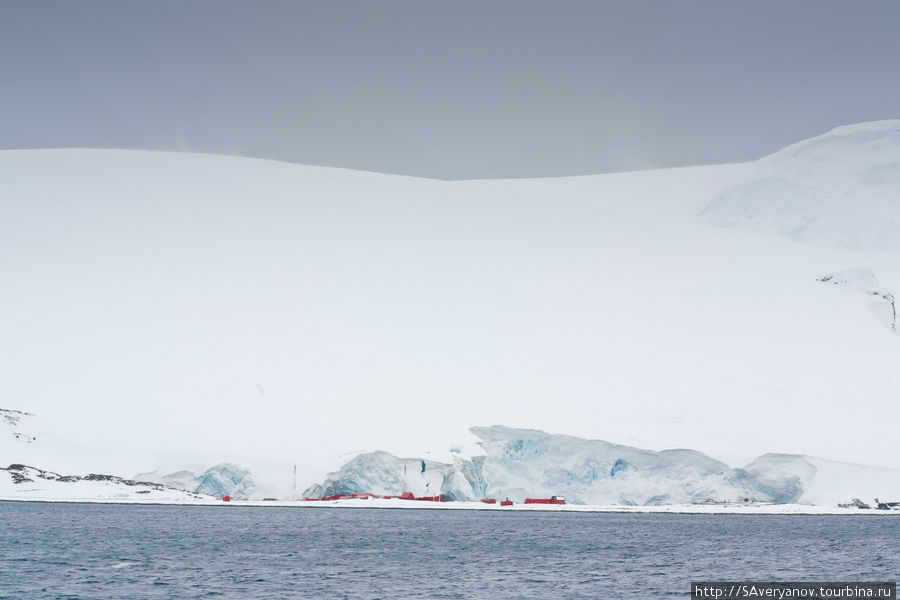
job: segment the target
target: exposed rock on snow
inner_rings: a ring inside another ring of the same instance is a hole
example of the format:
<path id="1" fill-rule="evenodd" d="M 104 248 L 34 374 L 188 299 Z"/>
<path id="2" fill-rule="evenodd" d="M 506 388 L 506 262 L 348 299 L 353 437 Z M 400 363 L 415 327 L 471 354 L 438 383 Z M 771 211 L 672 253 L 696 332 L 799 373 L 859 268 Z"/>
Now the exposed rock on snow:
<path id="1" fill-rule="evenodd" d="M 207 496 L 191 493 L 153 482 L 131 480 L 105 474 L 71 475 L 63 475 L 20 464 L 13 464 L 6 468 L 0 468 L 0 498 L 26 500 L 106 500 L 176 502 L 211 499 Z"/>
<path id="2" fill-rule="evenodd" d="M 820 277 L 818 281 L 839 286 L 848 290 L 864 294 L 878 300 L 869 304 L 870 309 L 877 319 L 893 332 L 897 334 L 897 320 L 895 295 L 881 286 L 870 268 L 863 268 L 840 271 Z"/>
<path id="3" fill-rule="evenodd" d="M 23 431 L 21 424 L 23 418 L 35 416 L 30 413 L 16 410 L 4 409 L 0 409 L 0 423 L 4 423 L 8 427 L 13 438 L 18 441 L 27 444 L 32 444 L 35 440 L 34 436 L 28 434 Z"/>

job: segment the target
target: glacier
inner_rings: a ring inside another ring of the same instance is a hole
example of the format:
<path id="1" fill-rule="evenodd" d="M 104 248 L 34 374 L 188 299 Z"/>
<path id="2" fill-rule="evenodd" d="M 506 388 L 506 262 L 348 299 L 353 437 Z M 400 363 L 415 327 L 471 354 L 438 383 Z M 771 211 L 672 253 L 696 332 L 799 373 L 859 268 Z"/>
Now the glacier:
<path id="1" fill-rule="evenodd" d="M 303 498 L 314 498 L 325 496 L 363 492 L 371 492 L 378 495 L 398 495 L 404 491 L 409 491 L 418 496 L 442 495 L 449 500 L 469 500 L 480 497 L 485 489 L 483 483 L 479 481 L 477 468 L 473 468 L 473 462 L 458 458 L 451 464 L 431 460 L 398 458 L 386 452 L 377 451 L 358 455 L 343 465 L 337 473 L 332 474 L 321 484 L 316 484 L 303 491 Z"/>
<path id="2" fill-rule="evenodd" d="M 295 463 L 300 490 L 319 483 L 355 455 L 381 450 L 395 457 L 424 457 L 427 477 L 409 473 L 410 484 L 469 497 L 490 493 L 538 493 L 537 485 L 477 445 L 469 425 L 494 423 L 555 432 L 661 454 L 573 455 L 533 480 L 565 485 L 576 498 L 640 503 L 744 493 L 769 498 L 801 496 L 801 501 L 829 502 L 877 488 L 878 474 L 856 482 L 857 465 L 900 466 L 896 367 L 900 360 L 891 290 L 900 290 L 900 120 L 844 126 L 752 162 L 589 176 L 515 180 L 441 181 L 229 156 L 105 149 L 0 150 L 0 271 L 5 283 L 0 309 L 5 316 L 0 351 L 5 368 L 0 388 L 7 417 L 0 418 L 0 466 L 23 464 L 58 473 L 154 474 L 196 490 L 209 466 L 230 465 L 250 471 L 249 481 L 229 466 L 207 476 L 208 492 L 286 497 Z M 675 479 L 677 467 L 694 488 L 649 484 L 644 476 L 656 470 Z M 680 463 L 668 448 L 691 448 L 730 467 L 694 455 Z M 853 492 L 831 484 L 845 476 Z"/>
<path id="3" fill-rule="evenodd" d="M 406 488 L 417 496 L 440 494 L 451 500 L 472 501 L 487 497 L 523 502 L 526 497 L 563 496 L 573 504 L 632 506 L 729 502 L 814 503 L 836 504 L 854 497 L 900 497 L 900 470 L 844 464 L 839 478 L 820 475 L 841 464 L 800 455 L 764 454 L 743 468 L 733 468 L 700 452 L 686 449 L 656 451 L 528 429 L 495 426 L 471 428 L 485 454 L 444 463 L 414 458 L 400 458 L 384 452 L 363 453 L 353 458 L 323 481 L 308 488 L 303 495 L 307 498 L 369 492 L 379 495 L 397 495 Z"/>
<path id="4" fill-rule="evenodd" d="M 897 190 L 900 185 L 900 119 L 839 127 L 823 135 L 796 143 L 757 162 L 752 177 L 717 194 L 700 213 L 706 223 L 721 227 L 735 227 L 773 233 L 798 241 L 810 241 L 833 247 L 882 251 L 900 250 L 900 221 L 896 218 Z"/>
<path id="5" fill-rule="evenodd" d="M 237 499 L 250 497 L 257 492 L 257 485 L 250 470 L 234 464 L 223 463 L 211 467 L 199 473 L 191 470 L 183 470 L 164 474 L 160 472 L 154 472 L 142 473 L 135 475 L 135 479 L 158 483 L 171 487 L 209 496 L 218 497 L 229 496 Z"/>

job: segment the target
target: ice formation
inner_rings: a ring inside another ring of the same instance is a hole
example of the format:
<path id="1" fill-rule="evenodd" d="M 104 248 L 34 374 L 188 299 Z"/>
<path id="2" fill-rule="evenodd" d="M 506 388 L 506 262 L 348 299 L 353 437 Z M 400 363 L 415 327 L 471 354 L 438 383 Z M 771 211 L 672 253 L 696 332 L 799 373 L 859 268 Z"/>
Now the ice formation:
<path id="1" fill-rule="evenodd" d="M 655 451 L 527 429 L 496 426 L 472 428 L 486 454 L 468 460 L 458 459 L 451 463 L 426 462 L 415 458 L 399 458 L 384 452 L 366 453 L 353 458 L 323 482 L 304 491 L 305 498 L 367 492 L 396 495 L 403 491 L 404 467 L 407 489 L 417 495 L 442 494 L 454 500 L 477 500 L 483 497 L 506 498 L 521 502 L 526 498 L 560 495 L 577 504 L 608 505 L 651 505 L 749 501 L 781 503 L 824 502 L 832 504 L 855 496 L 900 495 L 900 471 L 844 464 L 839 477 L 820 477 L 820 469 L 833 470 L 838 463 L 797 455 L 766 454 L 741 469 L 731 467 L 702 453 L 685 449 Z"/>
<path id="2" fill-rule="evenodd" d="M 249 498 L 257 488 L 252 475 L 248 469 L 236 465 L 223 463 L 212 467 L 200 473 L 188 470 L 184 470 L 166 474 L 161 474 L 157 472 L 139 474 L 134 477 L 141 480 L 156 482 L 176 488 L 214 497 L 229 496 L 235 498 Z"/>

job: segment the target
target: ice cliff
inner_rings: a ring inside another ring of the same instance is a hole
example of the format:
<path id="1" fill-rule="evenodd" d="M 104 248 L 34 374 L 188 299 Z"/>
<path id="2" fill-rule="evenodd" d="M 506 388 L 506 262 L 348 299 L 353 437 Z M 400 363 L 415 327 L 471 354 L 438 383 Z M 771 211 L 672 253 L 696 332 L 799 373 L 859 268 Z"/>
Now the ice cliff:
<path id="1" fill-rule="evenodd" d="M 236 498 L 248 498 L 257 487 L 249 470 L 233 464 L 223 463 L 214 466 L 200 473 L 189 470 L 184 470 L 166 474 L 158 472 L 136 474 L 135 479 L 159 483 L 175 488 L 215 497 L 230 496 Z"/>
<path id="2" fill-rule="evenodd" d="M 412 458 L 400 458 L 384 452 L 359 454 L 322 482 L 304 491 L 305 498 L 369 491 L 378 494 L 397 494 L 402 491 L 405 466 L 407 489 L 417 495 L 443 494 L 450 499 L 475 500 L 485 497 L 507 497 L 520 503 L 527 497 L 564 496 L 571 503 L 610 505 L 651 505 L 731 501 L 746 497 L 753 501 L 783 503 L 815 501 L 832 504 L 855 495 L 899 494 L 897 472 L 881 473 L 881 487 L 871 485 L 870 467 L 844 465 L 836 486 L 817 478 L 821 470 L 832 471 L 831 462 L 798 455 L 768 454 L 758 458 L 744 468 L 733 468 L 700 452 L 684 449 L 655 451 L 533 430 L 494 426 L 471 428 L 486 454 L 469 459 L 458 458 L 451 464 Z M 808 496 L 814 488 L 827 493 Z"/>
<path id="3" fill-rule="evenodd" d="M 450 500 L 469 500 L 483 497 L 485 490 L 481 469 L 482 460 L 477 457 L 471 461 L 458 458 L 451 464 L 436 461 L 413 458 L 400 458 L 381 451 L 361 454 L 352 459 L 340 468 L 338 472 L 332 474 L 321 484 L 314 485 L 304 491 L 303 497 L 317 497 L 368 491 L 380 495 L 399 495 L 404 489 L 404 483 L 407 490 L 418 496 L 443 495 Z"/>

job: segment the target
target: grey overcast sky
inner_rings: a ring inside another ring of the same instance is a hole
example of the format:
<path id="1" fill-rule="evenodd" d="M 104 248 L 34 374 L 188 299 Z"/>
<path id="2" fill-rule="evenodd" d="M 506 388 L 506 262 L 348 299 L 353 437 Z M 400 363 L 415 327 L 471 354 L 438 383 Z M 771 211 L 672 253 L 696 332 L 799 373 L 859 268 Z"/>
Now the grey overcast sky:
<path id="1" fill-rule="evenodd" d="M 111 147 L 215 152 L 450 179 L 563 175 L 750 160 L 844 123 L 900 117 L 900 2 L 672 0 L 572 1 L 252 1 L 0 1 L 0 148 Z"/>

